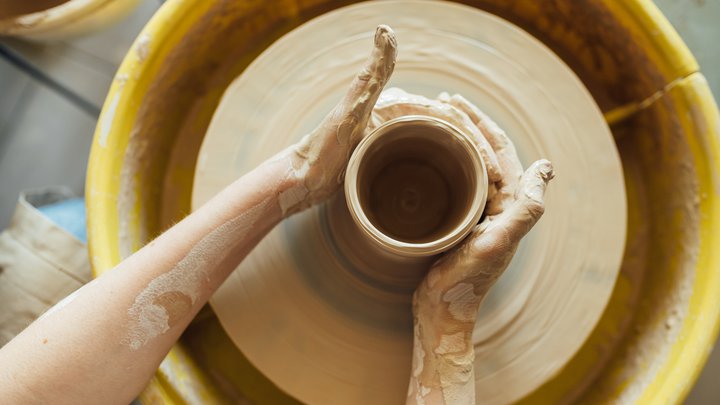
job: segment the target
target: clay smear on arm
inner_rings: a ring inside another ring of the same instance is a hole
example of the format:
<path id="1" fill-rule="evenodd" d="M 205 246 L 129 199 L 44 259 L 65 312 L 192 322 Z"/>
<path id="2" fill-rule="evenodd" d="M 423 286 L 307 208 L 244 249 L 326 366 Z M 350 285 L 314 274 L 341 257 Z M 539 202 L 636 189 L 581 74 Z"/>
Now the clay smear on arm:
<path id="1" fill-rule="evenodd" d="M 137 296 L 128 312 L 130 323 L 124 342 L 134 350 L 141 348 L 153 339 L 167 331 L 190 314 L 193 310 L 200 294 L 200 289 L 208 283 L 208 271 L 219 265 L 227 256 L 233 247 L 243 243 L 262 214 L 267 211 L 272 201 L 267 199 L 220 226 L 201 239 L 175 267 L 152 280 Z"/>

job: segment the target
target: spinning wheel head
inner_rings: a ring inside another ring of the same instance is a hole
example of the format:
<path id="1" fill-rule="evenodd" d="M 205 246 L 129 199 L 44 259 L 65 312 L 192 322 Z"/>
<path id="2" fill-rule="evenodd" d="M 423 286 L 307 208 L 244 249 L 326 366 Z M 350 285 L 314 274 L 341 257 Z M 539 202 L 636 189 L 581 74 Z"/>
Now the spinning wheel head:
<path id="1" fill-rule="evenodd" d="M 196 208 L 231 182 L 312 131 L 341 98 L 366 57 L 377 25 L 391 22 L 398 39 L 398 59 L 389 86 L 434 99 L 442 91 L 460 94 L 484 111 L 508 134 L 524 164 L 543 158 L 551 160 L 558 176 L 546 194 L 546 213 L 520 245 L 512 262 L 481 306 L 474 332 L 476 388 L 486 404 L 501 404 L 518 400 L 548 380 L 566 364 L 592 330 L 610 297 L 621 262 L 625 239 L 626 208 L 622 165 L 609 130 L 597 105 L 572 70 L 535 38 L 504 20 L 479 10 L 449 2 L 382 1 L 362 3 L 333 11 L 296 29 L 269 47 L 229 86 L 204 138 L 194 178 L 193 204 Z M 431 138 L 412 130 L 419 140 L 395 145 L 391 139 L 409 131 L 397 129 L 356 150 L 364 155 L 347 169 L 349 208 L 342 194 L 329 204 L 290 216 L 263 239 L 210 300 L 227 334 L 253 365 L 284 391 L 306 403 L 387 404 L 403 402 L 410 374 L 412 336 L 410 303 L 413 291 L 433 257 L 423 255 L 440 252 L 462 238 L 483 210 L 487 181 L 474 158 L 461 143 L 432 143 L 433 155 L 426 151 Z M 409 215 L 424 206 L 417 197 L 447 187 L 447 199 L 436 200 L 427 210 L 440 215 Z M 381 255 L 376 238 L 407 253 L 409 247 L 424 247 L 417 256 Z M 420 185 L 404 172 L 428 171 Z M 425 218 L 412 226 L 400 226 L 389 212 L 405 221 Z M 410 171 L 397 162 L 414 162 Z M 452 131 L 439 127 L 446 140 Z M 596 215 L 599 206 L 607 216 Z M 367 232 L 362 238 L 352 233 Z"/>

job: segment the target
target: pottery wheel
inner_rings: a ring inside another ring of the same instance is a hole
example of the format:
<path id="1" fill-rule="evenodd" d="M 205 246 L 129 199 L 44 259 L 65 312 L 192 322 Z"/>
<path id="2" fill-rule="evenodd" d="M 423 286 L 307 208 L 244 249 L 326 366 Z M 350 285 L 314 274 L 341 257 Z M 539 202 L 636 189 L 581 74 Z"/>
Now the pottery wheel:
<path id="1" fill-rule="evenodd" d="M 391 25 L 398 35 L 398 63 L 389 85 L 433 98 L 442 91 L 462 94 L 494 119 L 515 143 L 524 166 L 541 157 L 553 161 L 557 177 L 548 187 L 545 215 L 522 243 L 514 260 L 482 305 L 474 334 L 477 399 L 484 404 L 498 404 L 520 399 L 556 374 L 582 345 L 599 318 L 612 292 L 623 254 L 626 220 L 625 192 L 621 164 L 610 132 L 588 91 L 570 69 L 542 43 L 509 22 L 477 9 L 451 3 L 419 1 L 383 1 L 357 4 L 328 13 L 297 28 L 272 45 L 231 84 L 215 114 L 199 154 L 192 205 L 198 207 L 231 182 L 312 130 L 340 99 L 370 51 L 375 27 L 382 22 Z M 338 246 L 328 226 L 328 205 L 313 208 L 283 221 L 258 245 L 210 301 L 228 335 L 253 364 L 284 391 L 309 404 L 403 404 L 411 367 L 412 323 L 409 303 L 412 291 L 383 280 L 369 279 Z"/>

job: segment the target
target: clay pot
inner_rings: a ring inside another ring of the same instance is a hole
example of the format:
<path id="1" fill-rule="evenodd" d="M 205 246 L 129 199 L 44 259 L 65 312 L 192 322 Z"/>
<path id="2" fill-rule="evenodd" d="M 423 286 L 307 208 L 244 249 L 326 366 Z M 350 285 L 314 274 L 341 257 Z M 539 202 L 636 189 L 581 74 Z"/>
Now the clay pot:
<path id="1" fill-rule="evenodd" d="M 345 195 L 350 214 L 361 234 L 386 251 L 404 257 L 426 257 L 448 250 L 462 240 L 479 221 L 486 202 L 488 183 L 485 165 L 472 139 L 455 127 L 440 119 L 424 116 L 405 116 L 387 122 L 365 137 L 351 156 L 345 178 Z"/>

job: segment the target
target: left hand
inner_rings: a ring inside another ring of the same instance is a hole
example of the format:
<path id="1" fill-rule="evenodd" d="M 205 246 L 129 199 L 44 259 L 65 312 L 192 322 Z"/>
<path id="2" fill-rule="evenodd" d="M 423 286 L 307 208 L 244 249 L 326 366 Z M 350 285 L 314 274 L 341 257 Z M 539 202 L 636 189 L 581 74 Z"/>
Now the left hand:
<path id="1" fill-rule="evenodd" d="M 345 96 L 325 118 L 317 128 L 302 138 L 300 142 L 289 149 L 293 169 L 299 183 L 285 199 L 290 202 L 283 205 L 283 215 L 287 216 L 326 199 L 339 189 L 343 181 L 346 166 L 352 152 L 364 135 L 371 113 L 379 96 L 394 70 L 397 52 L 397 44 L 395 35 L 391 28 L 385 25 L 379 25 L 376 30 L 374 40 L 374 47 L 363 69 L 358 73 Z"/>

